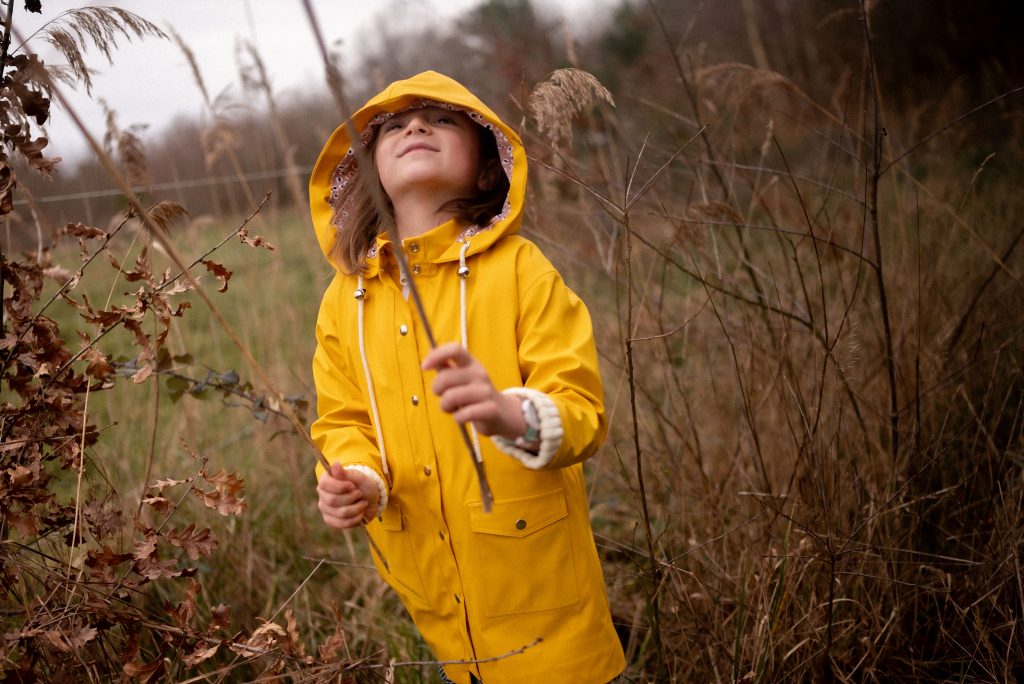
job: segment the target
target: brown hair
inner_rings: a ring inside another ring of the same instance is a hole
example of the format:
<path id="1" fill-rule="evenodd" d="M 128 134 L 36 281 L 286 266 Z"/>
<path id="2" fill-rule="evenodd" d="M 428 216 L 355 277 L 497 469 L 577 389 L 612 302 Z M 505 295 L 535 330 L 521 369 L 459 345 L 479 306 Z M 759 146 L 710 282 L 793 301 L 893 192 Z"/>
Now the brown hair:
<path id="1" fill-rule="evenodd" d="M 335 212 L 332 222 L 338 230 L 331 257 L 349 273 L 361 272 L 365 268 L 364 259 L 382 229 L 382 224 L 393 225 L 395 220 L 392 204 L 381 184 L 375 160 L 375 151 L 379 130 L 379 126 L 373 132 L 365 147 L 367 168 L 358 167 L 357 176 L 344 195 L 339 196 L 334 205 Z M 502 211 L 510 186 L 509 181 L 502 167 L 496 140 L 492 131 L 474 122 L 480 137 L 480 177 L 483 188 L 475 196 L 448 201 L 439 209 L 453 213 L 454 217 L 472 225 L 485 226 Z M 369 188 L 377 188 L 386 201 L 388 215 L 383 217 L 378 214 Z M 339 221 L 342 204 L 346 207 L 347 215 L 344 221 Z"/>

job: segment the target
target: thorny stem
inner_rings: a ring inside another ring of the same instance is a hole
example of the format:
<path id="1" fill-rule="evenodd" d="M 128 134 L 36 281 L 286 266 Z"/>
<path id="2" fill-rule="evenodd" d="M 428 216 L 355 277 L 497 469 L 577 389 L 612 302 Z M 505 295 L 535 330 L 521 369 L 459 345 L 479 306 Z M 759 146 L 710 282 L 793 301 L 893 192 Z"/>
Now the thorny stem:
<path id="1" fill-rule="evenodd" d="M 880 108 L 875 59 L 872 47 L 870 28 L 864 0 L 861 0 L 861 16 L 868 61 L 869 94 L 872 113 L 872 133 L 870 137 L 872 148 L 872 164 L 867 184 L 867 206 L 869 211 L 875 249 L 875 260 L 874 264 L 879 297 L 886 350 L 886 366 L 888 377 L 890 400 L 890 436 L 892 463 L 896 464 L 899 452 L 899 406 L 897 392 L 895 360 L 890 314 L 884 277 L 883 258 L 878 211 L 878 188 L 882 170 L 882 141 L 885 134 L 880 122 Z"/>
<path id="2" fill-rule="evenodd" d="M 665 662 L 660 627 L 659 595 L 663 571 L 657 560 L 649 511 L 643 468 L 643 454 L 640 442 L 636 395 L 636 383 L 633 353 L 633 320 L 632 253 L 631 228 L 627 209 L 621 219 L 625 244 L 624 255 L 626 287 L 626 331 L 625 338 L 627 369 L 636 468 L 641 506 L 642 516 L 650 560 L 651 590 L 648 599 L 648 608 L 657 657 L 659 672 L 664 673 Z"/>

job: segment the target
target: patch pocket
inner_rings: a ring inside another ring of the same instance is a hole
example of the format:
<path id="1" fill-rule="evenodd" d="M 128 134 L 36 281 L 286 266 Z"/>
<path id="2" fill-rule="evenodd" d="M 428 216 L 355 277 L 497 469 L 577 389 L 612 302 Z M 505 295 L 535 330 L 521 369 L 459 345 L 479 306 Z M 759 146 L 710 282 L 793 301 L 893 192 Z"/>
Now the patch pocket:
<path id="1" fill-rule="evenodd" d="M 481 504 L 470 504 L 470 523 L 473 533 L 487 616 L 500 616 L 557 609 L 572 605 L 580 601 L 566 501 L 563 491 L 559 490 L 523 498 L 494 501 L 492 513 L 484 513 Z"/>
<path id="2" fill-rule="evenodd" d="M 392 499 L 377 519 L 368 526 L 386 561 L 386 568 L 381 564 L 382 576 L 400 595 L 415 598 L 421 603 L 427 603 L 426 594 L 404 515 L 398 503 Z M 374 551 L 374 555 L 381 555 Z"/>

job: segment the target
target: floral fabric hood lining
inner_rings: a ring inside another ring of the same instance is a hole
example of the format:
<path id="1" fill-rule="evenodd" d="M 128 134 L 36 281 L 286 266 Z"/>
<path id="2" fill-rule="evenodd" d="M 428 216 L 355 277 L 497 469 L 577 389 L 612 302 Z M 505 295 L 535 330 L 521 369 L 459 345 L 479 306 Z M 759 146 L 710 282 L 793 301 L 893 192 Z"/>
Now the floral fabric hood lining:
<path id="1" fill-rule="evenodd" d="M 465 113 L 474 122 L 490 131 L 494 137 L 502 167 L 510 186 L 501 211 L 486 226 L 469 226 L 460 232 L 449 247 L 443 249 L 437 256 L 437 263 L 460 259 L 461 245 L 474 235 L 466 257 L 486 249 L 503 236 L 518 232 L 522 220 L 527 176 L 526 153 L 519 136 L 484 103 L 458 82 L 442 74 L 428 71 L 391 84 L 351 116 L 364 146 L 370 140 L 379 126 L 397 113 L 410 109 L 434 106 Z M 347 125 L 341 124 L 327 141 L 311 174 L 309 189 L 310 209 L 314 228 L 322 253 L 329 260 L 340 229 L 354 213 L 352 185 L 358 178 L 358 157 L 352 148 Z M 373 272 L 382 237 L 378 237 L 366 256 L 367 265 Z"/>
<path id="2" fill-rule="evenodd" d="M 513 147 L 504 133 L 476 111 L 435 100 L 423 99 L 401 110 L 393 112 L 380 112 L 372 118 L 360 133 L 361 141 L 364 148 L 368 145 L 378 127 L 397 114 L 410 109 L 419 109 L 429 107 L 438 107 L 466 114 L 477 124 L 488 130 L 494 136 L 503 170 L 510 183 L 512 178 L 513 162 Z M 347 191 L 351 184 L 357 181 L 358 161 L 354 150 L 351 146 L 344 158 L 337 166 L 331 180 L 331 191 L 328 201 L 335 210 L 332 223 L 339 230 L 349 215 L 349 206 L 350 195 Z M 502 210 L 487 226 L 469 226 L 459 236 L 457 241 L 461 243 L 466 239 L 508 217 L 511 206 L 507 195 Z M 371 258 L 376 257 L 377 245 L 375 242 L 367 256 Z"/>

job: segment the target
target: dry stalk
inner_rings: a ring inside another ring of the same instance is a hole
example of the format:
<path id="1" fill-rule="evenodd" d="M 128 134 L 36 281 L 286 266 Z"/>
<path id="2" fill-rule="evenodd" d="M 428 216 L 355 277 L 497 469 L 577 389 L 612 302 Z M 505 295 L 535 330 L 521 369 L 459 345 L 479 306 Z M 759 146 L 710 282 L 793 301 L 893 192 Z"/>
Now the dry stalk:
<path id="1" fill-rule="evenodd" d="M 435 349 L 437 345 L 419 290 L 410 274 L 407 258 L 396 231 L 384 218 L 390 215 L 382 189 L 373 183 L 366 173 L 358 173 L 358 178 L 372 199 L 378 217 L 382 218 L 381 234 L 385 236 L 391 235 L 395 247 L 392 251 L 396 259 L 403 280 L 408 286 L 431 349 Z M 488 513 L 493 509 L 493 495 L 486 474 L 484 463 L 478 455 L 464 423 L 458 423 L 460 434 L 476 473 L 481 496 L 482 509 Z M 317 18 L 309 0 L 302 0 L 327 70 L 328 83 L 339 107 L 345 104 L 336 70 L 329 58 Z M 348 129 L 351 147 L 355 153 L 360 169 L 370 168 L 370 164 L 361 137 L 352 120 L 350 116 L 343 121 Z M 344 108 L 341 112 L 342 117 L 348 117 Z"/>

